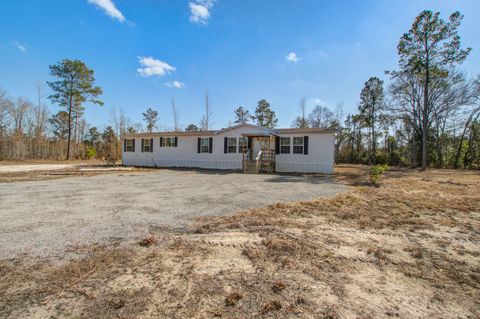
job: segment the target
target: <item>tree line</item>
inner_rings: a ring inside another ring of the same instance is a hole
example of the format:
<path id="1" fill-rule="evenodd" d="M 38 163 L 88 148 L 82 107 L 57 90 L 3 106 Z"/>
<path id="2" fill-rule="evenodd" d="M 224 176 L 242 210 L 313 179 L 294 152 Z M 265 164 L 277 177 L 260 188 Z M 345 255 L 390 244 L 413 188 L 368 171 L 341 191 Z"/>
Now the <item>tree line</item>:
<path id="1" fill-rule="evenodd" d="M 467 58 L 472 48 L 462 48 L 458 31 L 463 16 L 458 11 L 451 14 L 447 20 L 440 18 L 440 12 L 423 11 L 416 18 L 410 30 L 401 36 L 397 49 L 399 57 L 398 69 L 386 72 L 390 81 L 387 86 L 377 77 L 373 76 L 366 81 L 360 95 L 357 113 L 330 119 L 326 126 L 338 129 L 335 148 L 336 162 L 352 163 L 400 165 L 414 167 L 427 167 L 480 168 L 480 76 L 469 78 L 457 68 Z M 303 98 L 300 102 L 300 114 L 294 122 L 295 127 L 314 127 L 305 114 L 305 103 Z"/>
<path id="2" fill-rule="evenodd" d="M 306 98 L 301 98 L 299 102 L 299 114 L 292 123 L 292 127 L 303 128 L 332 128 L 337 130 L 335 149 L 336 162 L 345 163 L 384 164 L 426 168 L 429 167 L 480 168 L 480 76 L 469 78 L 457 68 L 468 58 L 471 48 L 462 48 L 458 29 L 463 17 L 458 11 L 451 14 L 447 20 L 442 19 L 439 13 L 426 10 L 420 13 L 414 21 L 410 30 L 401 36 L 397 49 L 399 58 L 398 69 L 385 72 L 390 81 L 387 85 L 377 77 L 373 76 L 366 81 L 360 94 L 357 112 L 343 116 L 343 105 L 337 105 L 335 112 L 326 106 L 316 105 L 311 112 L 307 115 Z M 255 116 L 251 116 L 242 106 L 235 110 L 235 123 L 244 123 L 255 119 L 257 124 L 268 127 L 275 127 L 269 122 L 263 122 L 257 114 L 258 110 L 270 109 L 268 102 L 261 100 L 255 112 Z"/>
<path id="3" fill-rule="evenodd" d="M 42 86 L 38 84 L 38 99 L 36 104 L 24 98 L 11 99 L 4 91 L 0 90 L 0 160 L 47 159 L 54 159 L 58 160 L 75 158 L 112 157 L 118 158 L 120 154 L 120 136 L 125 133 L 130 122 L 123 112 L 111 108 L 111 125 L 107 125 L 101 132 L 97 127 L 88 125 L 84 117 L 84 103 L 104 105 L 100 98 L 103 89 L 95 85 L 94 71 L 90 69 L 81 61 L 65 59 L 56 64 L 50 66 L 50 74 L 54 80 L 46 82 L 53 93 L 46 97 L 53 103 L 61 107 L 60 111 L 51 116 L 44 102 L 45 97 L 42 93 Z"/>
<path id="4" fill-rule="evenodd" d="M 243 124 L 252 122 L 259 126 L 267 128 L 272 128 L 276 127 L 278 123 L 278 119 L 275 112 L 271 108 L 270 103 L 264 99 L 260 99 L 253 115 L 245 108 L 240 106 L 234 112 L 235 117 L 234 122 L 229 122 L 226 126 L 231 126 L 235 124 Z M 198 125 L 193 123 L 189 124 L 185 127 L 185 131 L 203 131 L 211 129 L 213 125 L 212 116 L 213 118 L 213 112 L 211 106 L 211 100 L 207 90 L 205 93 L 205 106 L 204 113 L 201 120 Z M 152 108 L 148 108 L 144 113 L 142 113 L 147 132 L 152 132 L 157 126 L 158 116 L 158 112 Z M 178 123 L 179 119 L 178 111 L 176 108 L 174 99 L 172 101 L 173 131 L 181 131 L 182 129 Z"/>
<path id="5" fill-rule="evenodd" d="M 307 99 L 301 98 L 299 102 L 299 115 L 292 121 L 292 127 L 303 128 L 332 128 L 337 130 L 335 149 L 336 161 L 342 163 L 386 164 L 416 167 L 447 167 L 480 168 L 480 77 L 469 78 L 457 68 L 469 57 L 470 48 L 462 48 L 458 31 L 463 16 L 458 11 L 451 14 L 447 20 L 441 19 L 439 12 L 423 11 L 415 19 L 410 30 L 401 36 L 397 48 L 399 60 L 397 70 L 386 71 L 390 83 L 385 84 L 380 78 L 373 76 L 366 81 L 360 93 L 357 113 L 344 115 L 341 103 L 333 110 L 324 105 L 317 104 L 307 113 Z M 158 112 L 150 107 L 142 114 L 145 124 L 133 123 L 122 110 L 111 108 L 109 124 L 101 129 L 89 125 L 84 118 L 85 103 L 103 105 L 101 88 L 95 84 L 94 71 L 86 66 L 82 61 L 65 59 L 50 67 L 51 81 L 46 82 L 53 94 L 44 97 L 39 84 L 37 102 L 33 103 L 23 98 L 12 99 L 0 89 L 0 159 L 55 159 L 121 157 L 120 139 L 123 134 L 146 131 L 151 132 L 157 128 Z M 261 99 L 252 113 L 247 108 L 240 106 L 234 110 L 234 120 L 227 125 L 251 123 L 270 129 L 278 126 L 278 117 L 267 100 Z M 182 127 L 179 123 L 180 116 L 175 101 L 171 101 L 174 131 L 210 130 L 214 124 L 211 99 L 206 89 L 204 100 L 204 111 L 200 122 Z M 45 97 L 62 109 L 51 116 L 43 101 Z"/>

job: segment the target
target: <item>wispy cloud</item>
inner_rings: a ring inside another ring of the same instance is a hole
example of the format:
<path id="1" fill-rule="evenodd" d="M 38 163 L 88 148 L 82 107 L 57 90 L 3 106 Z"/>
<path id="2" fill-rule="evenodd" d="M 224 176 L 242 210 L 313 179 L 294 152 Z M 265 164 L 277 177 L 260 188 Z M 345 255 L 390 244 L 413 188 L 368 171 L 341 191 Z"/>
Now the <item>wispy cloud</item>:
<path id="1" fill-rule="evenodd" d="M 120 10 L 116 7 L 113 1 L 114 0 L 87 0 L 89 4 L 90 3 L 100 8 L 108 15 L 114 19 L 115 19 L 121 22 L 125 22 L 126 20 L 124 16 Z"/>
<path id="2" fill-rule="evenodd" d="M 146 77 L 157 76 L 161 77 L 172 72 L 176 72 L 176 68 L 163 61 L 156 59 L 152 57 L 138 57 L 139 62 L 141 67 L 136 70 L 140 75 Z"/>
<path id="3" fill-rule="evenodd" d="M 179 89 L 184 87 L 185 85 L 184 83 L 177 81 L 173 81 L 169 82 L 166 82 L 165 85 L 170 88 L 175 88 Z"/>
<path id="4" fill-rule="evenodd" d="M 321 106 L 325 106 L 330 107 L 332 106 L 331 103 L 328 102 L 322 99 L 318 98 L 312 98 L 307 100 L 307 105 L 312 106 L 310 107 Z"/>
<path id="5" fill-rule="evenodd" d="M 317 98 L 312 98 L 308 100 L 308 102 L 314 105 L 318 105 L 323 104 L 323 101 L 321 99 Z"/>
<path id="6" fill-rule="evenodd" d="M 298 62 L 300 59 L 295 52 L 291 52 L 285 57 L 286 61 L 291 62 Z"/>
<path id="7" fill-rule="evenodd" d="M 197 23 L 206 24 L 211 14 L 210 11 L 213 6 L 213 4 L 215 0 L 196 0 L 192 2 L 189 2 L 190 12 L 191 14 L 189 18 L 189 21 L 193 23 Z"/>
<path id="8" fill-rule="evenodd" d="M 28 51 L 29 47 L 28 45 L 24 43 L 20 43 L 19 41 L 14 41 L 13 43 L 16 48 L 22 52 L 25 53 Z"/>

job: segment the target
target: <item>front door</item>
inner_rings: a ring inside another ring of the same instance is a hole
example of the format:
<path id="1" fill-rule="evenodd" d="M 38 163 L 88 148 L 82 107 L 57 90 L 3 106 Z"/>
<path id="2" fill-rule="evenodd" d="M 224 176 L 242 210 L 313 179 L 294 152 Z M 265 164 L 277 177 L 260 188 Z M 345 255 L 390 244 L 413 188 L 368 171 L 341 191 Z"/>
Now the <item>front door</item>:
<path id="1" fill-rule="evenodd" d="M 253 150 L 253 159 L 256 159 L 261 150 L 268 150 L 268 139 L 255 137 L 257 138 L 253 138 L 252 142 L 253 142 L 252 148 Z"/>

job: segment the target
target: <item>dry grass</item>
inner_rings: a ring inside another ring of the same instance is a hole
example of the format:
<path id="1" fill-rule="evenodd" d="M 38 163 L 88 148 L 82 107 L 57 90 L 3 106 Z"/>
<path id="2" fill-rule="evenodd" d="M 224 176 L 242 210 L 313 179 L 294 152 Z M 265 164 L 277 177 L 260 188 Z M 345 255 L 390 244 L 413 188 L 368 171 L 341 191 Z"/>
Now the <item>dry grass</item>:
<path id="1" fill-rule="evenodd" d="M 149 247 L 158 243 L 158 240 L 152 235 L 149 236 L 144 238 L 139 242 L 139 244 L 140 246 L 145 247 Z"/>
<path id="2" fill-rule="evenodd" d="M 366 187 L 367 176 L 364 167 L 339 167 L 335 179 L 351 186 L 352 192 L 327 199 L 286 204 L 277 204 L 228 216 L 199 219 L 187 234 L 177 234 L 158 228 L 152 236 L 132 243 L 85 247 L 76 256 L 65 260 L 33 260 L 19 259 L 0 262 L 0 317 L 157 318 L 280 318 L 365 318 L 410 317 L 475 318 L 480 316 L 480 178 L 479 173 L 441 170 L 422 172 L 403 170 L 387 172 L 380 188 Z"/>
<path id="3" fill-rule="evenodd" d="M 79 166 L 56 170 L 39 170 L 15 172 L 6 172 L 0 173 L 0 183 L 8 183 L 22 181 L 30 181 L 51 180 L 69 177 L 82 176 L 93 176 L 107 174 L 118 174 L 118 171 L 103 171 L 99 170 L 91 171 L 83 171 L 82 168 L 101 168 L 105 167 L 105 161 L 99 160 L 80 161 L 80 160 L 63 161 L 47 160 L 30 160 L 26 161 L 0 161 L 0 165 L 4 166 L 15 165 L 32 165 L 39 164 L 43 165 L 48 164 L 78 164 Z M 127 171 L 129 173 L 155 171 L 159 170 L 155 168 L 135 168 L 131 171 Z"/>

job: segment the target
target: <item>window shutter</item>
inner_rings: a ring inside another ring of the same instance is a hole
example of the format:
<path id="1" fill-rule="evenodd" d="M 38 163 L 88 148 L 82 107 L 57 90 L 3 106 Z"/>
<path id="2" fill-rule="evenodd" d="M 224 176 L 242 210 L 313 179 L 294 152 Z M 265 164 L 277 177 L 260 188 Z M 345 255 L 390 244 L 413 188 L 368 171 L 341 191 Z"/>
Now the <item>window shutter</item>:
<path id="1" fill-rule="evenodd" d="M 224 153 L 227 153 L 228 149 L 228 138 L 226 137 L 224 137 Z"/>
<path id="2" fill-rule="evenodd" d="M 309 136 L 304 136 L 304 155 L 308 155 L 309 140 Z"/>
<path id="3" fill-rule="evenodd" d="M 162 147 L 163 145 L 163 137 L 160 137 L 160 141 L 159 146 Z"/>
<path id="4" fill-rule="evenodd" d="M 150 141 L 150 152 L 153 152 L 153 138 L 151 138 Z"/>
<path id="5" fill-rule="evenodd" d="M 144 140 L 142 137 L 141 142 L 141 152 L 144 152 Z"/>
<path id="6" fill-rule="evenodd" d="M 132 139 L 132 151 L 135 152 L 135 139 L 136 138 Z"/>
<path id="7" fill-rule="evenodd" d="M 197 153 L 200 153 L 201 149 L 201 138 L 199 136 L 198 140 L 197 151 Z"/>
<path id="8" fill-rule="evenodd" d="M 178 137 L 174 137 L 174 147 L 177 147 L 178 145 Z"/>
<path id="9" fill-rule="evenodd" d="M 212 153 L 213 151 L 213 139 L 211 136 L 209 139 L 209 153 Z"/>
<path id="10" fill-rule="evenodd" d="M 127 141 L 128 140 L 124 139 L 124 152 L 126 152 L 127 151 L 126 147 Z"/>
<path id="11" fill-rule="evenodd" d="M 250 150 L 252 147 L 252 137 L 247 137 L 247 148 Z"/>
<path id="12" fill-rule="evenodd" d="M 275 154 L 280 154 L 280 138 L 279 136 L 275 136 Z"/>

